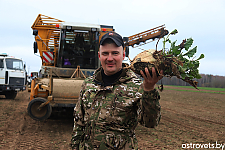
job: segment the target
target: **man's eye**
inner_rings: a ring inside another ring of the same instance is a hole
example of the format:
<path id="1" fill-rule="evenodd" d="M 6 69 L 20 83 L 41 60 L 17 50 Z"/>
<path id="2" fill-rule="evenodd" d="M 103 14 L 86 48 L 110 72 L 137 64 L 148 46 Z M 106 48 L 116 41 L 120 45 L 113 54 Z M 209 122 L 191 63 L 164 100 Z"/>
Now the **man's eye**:
<path id="1" fill-rule="evenodd" d="M 118 53 L 120 52 L 114 52 L 111 54 L 116 55 L 120 54 Z"/>
<path id="2" fill-rule="evenodd" d="M 109 54 L 107 53 L 102 53 L 102 55 L 104 55 L 105 56 Z"/>

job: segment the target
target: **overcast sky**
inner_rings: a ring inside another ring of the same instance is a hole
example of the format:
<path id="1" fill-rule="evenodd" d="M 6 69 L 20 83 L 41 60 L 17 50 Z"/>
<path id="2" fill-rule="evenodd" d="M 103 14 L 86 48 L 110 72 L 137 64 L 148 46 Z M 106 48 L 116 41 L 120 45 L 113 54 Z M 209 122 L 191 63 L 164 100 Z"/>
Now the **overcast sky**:
<path id="1" fill-rule="evenodd" d="M 120 33 L 123 36 L 130 36 L 137 33 L 165 24 L 167 30 L 172 31 L 173 29 L 177 29 L 179 33 L 175 36 L 171 37 L 172 40 L 177 40 L 178 45 L 183 39 L 192 37 L 194 40 L 193 47 L 198 46 L 196 57 L 200 56 L 201 53 L 205 54 L 205 58 L 200 61 L 200 73 L 225 76 L 225 49 L 224 47 L 225 41 L 224 37 L 225 33 L 225 21 L 224 17 L 225 13 L 225 0 L 219 0 L 151 0 L 70 0 L 4 0 L 0 0 L 0 53 L 8 53 L 9 55 L 21 58 L 26 62 L 27 70 L 32 71 L 40 71 L 41 59 L 33 53 L 33 46 L 34 38 L 32 34 L 31 26 L 39 14 L 41 14 L 56 18 L 64 21 L 89 23 L 105 25 L 113 25 L 116 32 Z M 130 57 L 132 58 L 142 51 L 139 49 L 130 49 Z M 144 49 L 154 49 L 156 43 L 152 43 L 144 46 Z M 162 40 L 158 45 L 162 44 Z"/>

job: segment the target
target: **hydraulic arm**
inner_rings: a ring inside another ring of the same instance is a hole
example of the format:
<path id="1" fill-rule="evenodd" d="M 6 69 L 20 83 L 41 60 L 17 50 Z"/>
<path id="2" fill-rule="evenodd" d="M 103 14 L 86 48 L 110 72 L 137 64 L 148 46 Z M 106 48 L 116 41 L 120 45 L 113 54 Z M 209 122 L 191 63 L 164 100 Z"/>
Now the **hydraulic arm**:
<path id="1" fill-rule="evenodd" d="M 142 42 L 145 42 L 150 39 L 154 40 L 154 39 L 158 38 L 162 38 L 164 36 L 168 34 L 168 30 L 165 29 L 165 25 L 161 25 L 161 26 L 156 27 L 152 29 L 139 33 L 128 37 L 124 39 L 125 41 L 125 46 L 130 46 L 134 47 L 135 44 L 138 45 Z"/>

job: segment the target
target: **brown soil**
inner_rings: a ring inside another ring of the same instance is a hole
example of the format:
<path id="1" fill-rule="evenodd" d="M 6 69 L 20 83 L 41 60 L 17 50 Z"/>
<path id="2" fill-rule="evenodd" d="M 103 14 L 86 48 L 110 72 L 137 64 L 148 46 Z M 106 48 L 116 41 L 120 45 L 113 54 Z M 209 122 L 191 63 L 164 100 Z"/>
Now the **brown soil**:
<path id="1" fill-rule="evenodd" d="M 206 144 L 210 143 L 213 144 L 217 143 L 225 144 L 225 100 L 225 94 L 204 93 L 190 92 L 170 90 L 166 90 L 166 85 L 165 90 L 160 92 L 161 98 L 160 103 L 162 107 L 162 117 L 159 125 L 153 129 L 146 128 L 139 125 L 136 130 L 136 134 L 139 144 L 139 149 L 143 150 L 154 149 L 182 149 L 182 144 L 196 143 L 197 144 Z M 73 123 L 72 110 L 61 113 L 55 113 L 47 120 L 43 122 L 36 121 L 30 118 L 27 113 L 27 106 L 29 102 L 29 93 L 26 91 L 23 92 L 19 92 L 15 100 L 7 99 L 3 96 L 0 96 L 0 149 L 6 149 L 13 150 L 17 149 L 32 150 L 41 149 L 39 150 L 60 149 L 65 150 L 70 149 L 71 132 L 73 127 Z"/>

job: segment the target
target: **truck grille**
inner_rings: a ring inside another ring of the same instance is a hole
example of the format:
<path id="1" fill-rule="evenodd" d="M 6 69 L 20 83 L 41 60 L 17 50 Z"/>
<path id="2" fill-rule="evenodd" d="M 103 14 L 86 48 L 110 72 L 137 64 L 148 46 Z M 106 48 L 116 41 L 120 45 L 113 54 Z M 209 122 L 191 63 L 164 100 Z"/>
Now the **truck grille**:
<path id="1" fill-rule="evenodd" d="M 9 80 L 9 85 L 24 85 L 24 78 L 22 78 L 10 77 Z"/>

